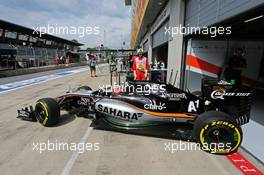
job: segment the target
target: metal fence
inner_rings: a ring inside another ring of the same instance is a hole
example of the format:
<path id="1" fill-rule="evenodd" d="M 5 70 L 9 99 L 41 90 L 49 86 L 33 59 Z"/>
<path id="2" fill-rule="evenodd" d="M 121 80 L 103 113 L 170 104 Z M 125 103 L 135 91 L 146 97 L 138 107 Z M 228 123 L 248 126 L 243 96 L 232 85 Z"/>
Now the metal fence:
<path id="1" fill-rule="evenodd" d="M 0 43 L 0 70 L 3 70 L 17 68 L 21 68 L 36 67 L 49 65 L 54 64 L 54 60 L 57 54 L 61 56 L 66 56 L 66 51 L 64 50 L 45 48 L 36 47 L 28 46 L 20 46 L 22 45 L 17 46 L 3 43 Z M 14 57 L 13 59 L 11 58 Z"/>

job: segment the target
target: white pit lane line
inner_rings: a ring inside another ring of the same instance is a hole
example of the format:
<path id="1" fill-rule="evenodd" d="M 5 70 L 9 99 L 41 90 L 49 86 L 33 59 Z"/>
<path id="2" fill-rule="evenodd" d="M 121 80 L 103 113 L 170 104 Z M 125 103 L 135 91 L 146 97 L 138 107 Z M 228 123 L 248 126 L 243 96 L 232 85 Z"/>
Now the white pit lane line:
<path id="1" fill-rule="evenodd" d="M 61 174 L 62 175 L 69 175 L 72 168 L 80 153 L 76 150 L 77 151 L 73 152 L 70 158 L 64 168 Z M 90 127 L 90 122 L 89 125 L 85 133 L 79 142 L 80 143 L 85 143 L 87 140 L 93 129 L 93 127 Z"/>
<path id="2" fill-rule="evenodd" d="M 0 94 L 8 93 L 9 92 L 20 89 L 35 85 L 47 82 L 48 81 L 73 75 L 77 73 L 78 73 L 90 70 L 89 66 L 84 68 L 77 68 L 73 70 L 64 71 L 55 73 L 54 74 L 46 75 L 34 78 L 24 80 L 10 83 L 0 85 Z M 97 66 L 97 67 L 100 72 L 100 69 L 98 68 L 106 66 L 108 64 L 101 64 Z"/>
<path id="3" fill-rule="evenodd" d="M 74 75 L 74 74 L 82 72 L 87 71 L 90 69 L 88 68 L 82 68 L 80 69 L 79 69 L 67 71 L 60 72 L 48 75 L 46 75 L 35 78 L 19 81 L 6 84 L 0 85 L 0 94 L 6 93 L 12 91 L 24 88 L 35 85 L 47 82 L 47 81 L 54 80 L 59 78 L 63 78 L 69 76 Z"/>

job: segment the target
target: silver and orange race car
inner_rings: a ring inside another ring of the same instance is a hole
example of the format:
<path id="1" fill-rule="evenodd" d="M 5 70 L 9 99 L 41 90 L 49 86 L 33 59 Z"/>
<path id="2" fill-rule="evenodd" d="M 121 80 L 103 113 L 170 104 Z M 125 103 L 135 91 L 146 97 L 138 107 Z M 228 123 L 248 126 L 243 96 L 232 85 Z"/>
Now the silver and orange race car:
<path id="1" fill-rule="evenodd" d="M 241 144 L 243 135 L 240 126 L 249 122 L 250 112 L 253 90 L 245 86 L 237 86 L 222 80 L 210 79 L 203 79 L 201 90 L 192 93 L 177 88 L 170 84 L 145 81 L 132 81 L 116 88 L 104 88 L 94 91 L 89 86 L 83 86 L 73 89 L 68 90 L 64 95 L 54 98 L 44 98 L 37 101 L 35 107 L 25 108 L 18 110 L 18 117 L 22 119 L 37 121 L 44 126 L 53 126 L 59 123 L 61 110 L 70 111 L 74 109 L 82 109 L 86 117 L 93 120 L 93 124 L 99 121 L 103 121 L 115 128 L 119 130 L 134 130 L 160 126 L 164 124 L 183 123 L 189 123 L 192 127 L 192 136 L 201 146 L 207 152 L 218 154 L 229 154 L 235 152 Z"/>

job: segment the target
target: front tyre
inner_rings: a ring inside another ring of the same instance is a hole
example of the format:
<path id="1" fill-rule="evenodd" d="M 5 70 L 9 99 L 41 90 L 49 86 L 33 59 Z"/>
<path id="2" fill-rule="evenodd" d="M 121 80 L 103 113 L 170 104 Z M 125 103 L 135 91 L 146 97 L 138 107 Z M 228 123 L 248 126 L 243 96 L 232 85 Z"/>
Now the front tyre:
<path id="1" fill-rule="evenodd" d="M 44 98 L 39 100 L 38 100 L 35 106 L 35 115 L 38 121 L 44 126 L 53 126 L 57 124 L 59 120 L 60 116 L 60 107 L 58 103 L 52 98 Z"/>
<path id="2" fill-rule="evenodd" d="M 235 121 L 232 117 L 225 113 L 218 111 L 209 111 L 199 115 L 194 124 L 194 135 L 197 141 L 200 143 L 202 150 L 214 154 L 230 154 L 236 152 L 242 141 L 243 134 L 241 128 Z"/>

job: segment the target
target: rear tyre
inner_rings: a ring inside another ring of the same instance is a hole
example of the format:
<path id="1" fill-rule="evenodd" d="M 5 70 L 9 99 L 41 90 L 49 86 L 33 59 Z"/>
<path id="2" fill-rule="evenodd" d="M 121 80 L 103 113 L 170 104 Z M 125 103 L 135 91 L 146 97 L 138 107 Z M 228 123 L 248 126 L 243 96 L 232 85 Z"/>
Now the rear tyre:
<path id="1" fill-rule="evenodd" d="M 44 126 L 53 126 L 57 124 L 59 120 L 60 116 L 60 107 L 58 103 L 52 98 L 44 98 L 39 100 L 38 100 L 35 106 L 35 113 L 36 117 L 39 122 L 40 123 Z"/>
<path id="2" fill-rule="evenodd" d="M 234 152 L 236 152 L 242 141 L 243 134 L 241 128 L 232 117 L 225 113 L 218 111 L 209 111 L 199 115 L 194 124 L 194 136 L 199 143 L 200 143 L 201 149 L 207 152 L 214 154 L 230 154 Z"/>

